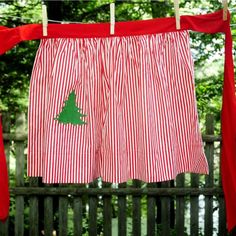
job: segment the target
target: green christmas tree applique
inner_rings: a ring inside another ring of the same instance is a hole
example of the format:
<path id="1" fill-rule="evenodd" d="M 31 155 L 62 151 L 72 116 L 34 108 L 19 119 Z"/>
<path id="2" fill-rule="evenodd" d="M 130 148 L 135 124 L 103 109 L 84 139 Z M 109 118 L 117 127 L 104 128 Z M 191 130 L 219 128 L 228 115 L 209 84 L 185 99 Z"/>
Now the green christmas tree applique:
<path id="1" fill-rule="evenodd" d="M 76 96 L 75 91 L 72 91 L 69 95 L 67 100 L 64 102 L 65 104 L 61 112 L 57 115 L 58 116 L 54 119 L 59 121 L 59 123 L 69 124 L 78 125 L 83 125 L 87 123 L 81 119 L 87 115 L 81 113 L 81 108 L 78 108 L 76 105 Z"/>

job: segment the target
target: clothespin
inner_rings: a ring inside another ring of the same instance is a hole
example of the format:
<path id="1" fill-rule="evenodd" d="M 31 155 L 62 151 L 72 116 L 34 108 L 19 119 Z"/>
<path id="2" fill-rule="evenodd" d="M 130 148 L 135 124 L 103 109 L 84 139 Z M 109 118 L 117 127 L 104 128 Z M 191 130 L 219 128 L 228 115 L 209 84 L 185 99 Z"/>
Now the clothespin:
<path id="1" fill-rule="evenodd" d="M 115 3 L 110 3 L 110 34 L 113 35 L 114 35 L 115 31 Z"/>
<path id="2" fill-rule="evenodd" d="M 180 19 L 179 4 L 179 0 L 174 0 L 174 9 L 175 13 L 176 25 L 176 29 L 179 30 L 180 28 Z"/>
<path id="3" fill-rule="evenodd" d="M 228 1 L 226 0 L 222 0 L 223 8 L 223 21 L 226 21 L 227 19 L 228 4 Z"/>
<path id="4" fill-rule="evenodd" d="M 47 10 L 47 6 L 43 3 L 42 4 L 42 18 L 43 32 L 43 36 L 47 36 L 48 34 L 47 30 L 48 24 Z"/>

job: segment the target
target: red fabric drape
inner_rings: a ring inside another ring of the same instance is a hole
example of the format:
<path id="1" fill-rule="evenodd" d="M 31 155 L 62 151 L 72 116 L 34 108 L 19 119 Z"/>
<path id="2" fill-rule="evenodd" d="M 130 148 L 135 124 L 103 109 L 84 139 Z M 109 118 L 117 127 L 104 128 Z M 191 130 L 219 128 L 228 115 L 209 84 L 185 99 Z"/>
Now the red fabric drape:
<path id="1" fill-rule="evenodd" d="M 7 218 L 9 213 L 9 195 L 8 180 L 8 176 L 6 160 L 4 149 L 3 140 L 2 130 L 1 115 L 0 118 L 0 220 L 4 222 Z"/>
<path id="2" fill-rule="evenodd" d="M 223 10 L 214 13 L 195 16 L 181 16 L 181 30 L 191 30 L 199 32 L 212 34 L 221 32 L 225 34 L 225 58 L 224 75 L 223 94 L 222 121 L 222 149 L 221 162 L 222 180 L 226 203 L 228 230 L 230 231 L 236 224 L 236 103 L 235 90 L 234 71 L 232 55 L 232 38 L 230 28 L 230 16 L 228 12 L 228 21 L 223 21 Z M 67 25 L 49 24 L 48 29 L 48 38 L 60 38 L 99 37 L 108 37 L 132 35 L 151 34 L 165 32 L 176 31 L 175 18 L 165 18 L 141 21 L 127 22 L 118 22 L 115 26 L 115 36 L 110 36 L 110 27 L 109 23 L 91 24 L 71 24 Z M 38 24 L 31 24 L 13 28 L 0 27 L 0 54 L 2 54 L 20 42 L 26 40 L 40 39 L 44 38 L 42 34 L 42 25 Z"/>

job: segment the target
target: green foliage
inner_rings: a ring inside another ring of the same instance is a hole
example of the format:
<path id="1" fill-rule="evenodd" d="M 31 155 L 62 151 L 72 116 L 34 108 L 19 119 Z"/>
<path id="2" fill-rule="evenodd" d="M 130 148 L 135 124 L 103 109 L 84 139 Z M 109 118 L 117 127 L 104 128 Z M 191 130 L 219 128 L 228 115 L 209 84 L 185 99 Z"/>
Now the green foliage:
<path id="1" fill-rule="evenodd" d="M 38 43 L 34 41 L 30 41 L 32 42 L 27 42 L 21 43 L 21 45 L 10 51 L 0 57 L 0 69 L 1 73 L 0 88 L 0 110 L 11 110 L 12 114 L 21 111 L 27 111 L 28 99 L 28 94 L 30 75 L 32 68 L 35 55 L 37 49 Z"/>
<path id="2" fill-rule="evenodd" d="M 34 41 L 24 42 L 10 51 L 0 57 L 0 72 L 1 76 L 0 83 L 0 110 L 6 111 L 8 110 L 14 113 L 20 111 L 27 111 L 28 99 L 28 92 L 30 76 L 36 51 L 38 46 L 38 42 Z M 19 1 L 9 2 L 10 1 L 1 2 L 0 5 L 0 24 L 10 27 L 13 27 L 27 23 L 39 22 L 40 16 L 40 6 L 38 1 L 27 1 L 27 4 L 23 4 Z"/>
<path id="3" fill-rule="evenodd" d="M 215 130 L 218 135 L 220 132 L 220 121 L 222 101 L 223 77 L 223 58 L 215 60 L 206 60 L 201 63 L 195 72 L 196 95 L 197 99 L 198 111 L 200 118 L 201 124 L 205 123 L 205 117 L 208 112 L 214 114 L 215 119 L 216 123 Z M 203 128 L 206 125 L 202 125 Z"/>

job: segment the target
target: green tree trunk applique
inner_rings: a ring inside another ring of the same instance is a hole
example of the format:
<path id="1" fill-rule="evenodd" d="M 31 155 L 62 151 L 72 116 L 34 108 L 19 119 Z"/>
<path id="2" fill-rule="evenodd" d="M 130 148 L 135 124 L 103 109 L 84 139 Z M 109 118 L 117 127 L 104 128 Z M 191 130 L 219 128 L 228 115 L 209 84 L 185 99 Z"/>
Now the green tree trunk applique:
<path id="1" fill-rule="evenodd" d="M 67 100 L 65 100 L 64 104 L 65 104 L 61 112 L 57 115 L 58 116 L 54 119 L 59 121 L 59 123 L 69 124 L 78 125 L 83 125 L 87 123 L 81 119 L 87 115 L 81 113 L 81 108 L 78 108 L 76 105 L 76 95 L 74 89 L 69 95 Z"/>

